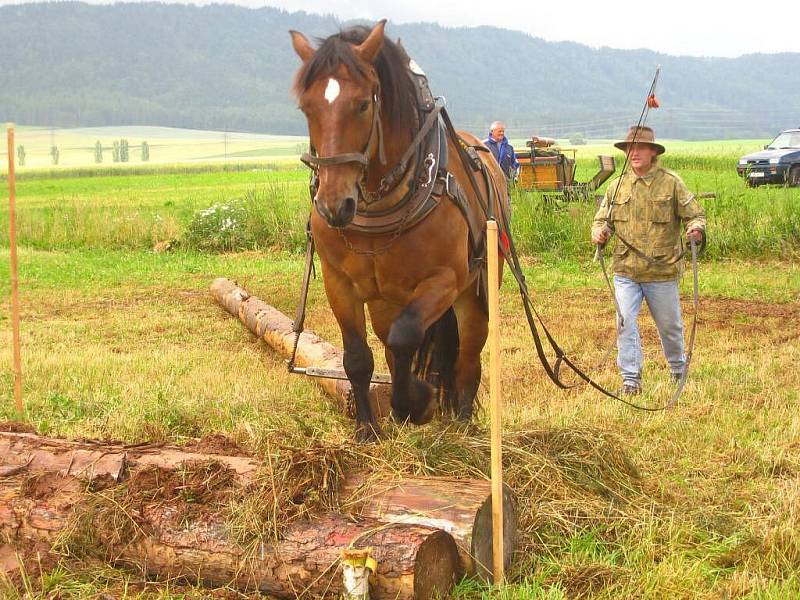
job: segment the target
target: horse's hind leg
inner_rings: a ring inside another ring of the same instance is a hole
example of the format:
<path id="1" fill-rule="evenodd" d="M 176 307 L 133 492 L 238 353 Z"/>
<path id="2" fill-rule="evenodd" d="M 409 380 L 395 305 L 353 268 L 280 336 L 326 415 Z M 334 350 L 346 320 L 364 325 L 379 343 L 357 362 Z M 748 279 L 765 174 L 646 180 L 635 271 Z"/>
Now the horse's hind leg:
<path id="1" fill-rule="evenodd" d="M 401 421 L 410 419 L 412 423 L 421 424 L 431 420 L 435 410 L 433 386 L 416 378 L 411 372 L 414 355 L 422 343 L 427 330 L 452 304 L 456 296 L 451 274 L 444 273 L 440 276 L 427 279 L 416 288 L 412 302 L 402 310 L 390 327 L 387 343 L 393 357 L 392 384 L 392 407 L 395 418 Z"/>
<path id="2" fill-rule="evenodd" d="M 455 384 L 457 395 L 455 415 L 458 420 L 468 422 L 472 417 L 475 398 L 479 388 L 481 377 L 481 352 L 485 344 L 488 334 L 488 316 L 473 288 L 471 285 L 457 300 L 454 306 L 457 317 L 460 343 L 459 354 L 456 364 Z"/>

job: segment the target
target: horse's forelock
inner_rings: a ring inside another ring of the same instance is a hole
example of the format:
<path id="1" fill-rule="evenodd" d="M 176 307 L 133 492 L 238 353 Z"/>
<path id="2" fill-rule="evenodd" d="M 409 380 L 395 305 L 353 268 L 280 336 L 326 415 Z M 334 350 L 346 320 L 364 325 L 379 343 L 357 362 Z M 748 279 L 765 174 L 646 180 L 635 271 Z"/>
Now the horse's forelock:
<path id="1" fill-rule="evenodd" d="M 417 123 L 415 107 L 415 88 L 407 67 L 409 58 L 402 46 L 385 38 L 374 65 L 382 90 L 385 114 L 396 127 L 407 127 L 412 130 Z M 318 79 L 333 75 L 342 64 L 355 76 L 364 78 L 368 76 L 366 65 L 358 59 L 353 51 L 353 45 L 360 45 L 370 33 L 369 27 L 355 26 L 323 39 L 317 38 L 318 48 L 310 60 L 301 67 L 296 76 L 294 87 L 295 94 L 299 96 L 310 88 Z"/>
<path id="2" fill-rule="evenodd" d="M 355 76 L 366 78 L 367 74 L 364 64 L 353 54 L 351 42 L 342 38 L 344 31 L 324 39 L 317 38 L 318 47 L 311 59 L 302 66 L 297 75 L 294 88 L 297 96 L 308 90 L 314 82 L 321 78 L 333 75 L 340 65 L 344 65 Z"/>

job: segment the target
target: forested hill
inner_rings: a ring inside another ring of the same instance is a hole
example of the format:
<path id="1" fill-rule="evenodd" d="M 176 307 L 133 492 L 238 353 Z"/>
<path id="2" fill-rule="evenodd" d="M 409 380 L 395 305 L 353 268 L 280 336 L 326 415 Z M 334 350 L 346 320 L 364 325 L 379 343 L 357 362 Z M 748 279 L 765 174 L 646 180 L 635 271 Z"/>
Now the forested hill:
<path id="1" fill-rule="evenodd" d="M 292 51 L 287 29 L 298 29 L 311 37 L 332 34 L 343 25 L 334 18 L 265 8 L 253 10 L 229 5 L 193 6 L 152 3 L 103 5 L 60 2 L 0 7 L 0 119 L 24 124 L 53 126 L 152 125 L 281 133 L 304 133 L 305 125 L 288 90 L 299 61 Z M 431 24 L 390 25 L 387 30 L 392 38 L 400 37 L 407 50 L 428 73 L 434 93 L 444 95 L 456 124 L 481 134 L 492 119 L 506 119 L 513 136 L 582 134 L 595 137 L 618 136 L 635 121 L 657 64 L 664 66 L 658 95 L 664 108 L 652 114 L 650 121 L 662 136 L 688 138 L 767 137 L 782 128 L 800 126 L 800 54 L 749 55 L 734 59 L 674 57 L 643 50 L 595 49 L 575 43 L 552 43 L 520 33 L 493 28 L 445 28 Z"/>

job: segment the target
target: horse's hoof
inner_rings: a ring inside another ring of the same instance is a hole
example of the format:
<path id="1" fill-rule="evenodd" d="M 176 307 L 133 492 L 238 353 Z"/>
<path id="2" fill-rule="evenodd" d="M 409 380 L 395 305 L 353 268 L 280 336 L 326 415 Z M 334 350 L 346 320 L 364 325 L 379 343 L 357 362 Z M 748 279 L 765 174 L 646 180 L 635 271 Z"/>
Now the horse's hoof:
<path id="1" fill-rule="evenodd" d="M 466 437 L 474 437 L 482 435 L 486 433 L 483 429 L 471 421 L 465 421 L 460 420 L 456 422 L 455 430 Z"/>
<path id="2" fill-rule="evenodd" d="M 392 418 L 395 423 L 399 425 L 403 425 L 407 423 L 411 418 L 409 413 L 400 411 L 393 409 L 392 412 Z"/>
<path id="3" fill-rule="evenodd" d="M 393 390 L 393 395 L 391 400 L 392 414 L 393 420 L 398 424 L 404 424 L 411 418 L 411 412 L 410 403 L 407 397 L 397 394 L 397 390 Z"/>
<path id="4" fill-rule="evenodd" d="M 367 423 L 358 424 L 355 433 L 355 441 L 358 443 L 374 443 L 378 441 L 382 435 L 382 429 L 375 423 Z"/>
<path id="5" fill-rule="evenodd" d="M 463 424 L 467 424 L 471 422 L 473 414 L 472 406 L 467 407 L 463 407 L 458 410 L 456 417 L 458 423 Z"/>
<path id="6" fill-rule="evenodd" d="M 436 403 L 434 400 L 434 391 L 432 386 L 426 382 L 420 380 L 416 380 L 412 382 L 410 390 L 411 412 L 410 418 L 412 423 L 416 425 L 422 425 L 430 422 L 435 413 L 436 407 Z"/>

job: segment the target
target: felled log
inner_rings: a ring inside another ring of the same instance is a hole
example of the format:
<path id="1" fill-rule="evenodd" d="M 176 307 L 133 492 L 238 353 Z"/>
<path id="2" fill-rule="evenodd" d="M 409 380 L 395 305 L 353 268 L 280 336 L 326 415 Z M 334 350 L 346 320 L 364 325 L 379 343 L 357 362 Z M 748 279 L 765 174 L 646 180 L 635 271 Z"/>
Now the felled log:
<path id="1" fill-rule="evenodd" d="M 348 512 L 390 523 L 411 523 L 440 528 L 451 534 L 457 545 L 463 572 L 490 580 L 492 576 L 492 532 L 491 485 L 489 481 L 438 477 L 409 477 L 391 480 L 360 476 L 352 476 L 345 480 L 340 493 L 342 509 Z M 508 486 L 504 486 L 503 505 L 504 561 L 507 568 L 510 564 L 517 542 L 518 521 L 514 494 Z"/>
<path id="2" fill-rule="evenodd" d="M 170 518 L 165 509 L 154 505 L 146 512 L 148 524 L 157 524 L 158 537 L 144 538 L 119 558 L 124 561 L 132 559 L 145 566 L 151 575 L 197 579 L 216 586 L 230 584 L 241 589 L 252 589 L 281 598 L 314 597 L 340 597 L 344 591 L 339 561 L 341 552 L 355 542 L 356 547 L 373 547 L 372 554 L 378 564 L 373 580 L 373 598 L 409 599 L 445 596 L 459 576 L 458 554 L 452 536 L 442 530 L 426 526 L 386 524 L 372 519 L 353 520 L 340 514 L 329 513 L 312 522 L 292 525 L 280 541 L 258 548 L 249 554 L 225 542 L 222 523 L 201 523 L 188 530 L 169 526 Z"/>
<path id="3" fill-rule="evenodd" d="M 202 462 L 212 459 L 230 469 L 239 485 L 246 486 L 253 482 L 259 466 L 259 462 L 251 457 L 214 455 L 189 451 L 178 447 L 161 444 L 145 444 L 127 445 L 120 443 L 107 443 L 92 441 L 74 441 L 44 437 L 28 433 L 0 432 L 0 477 L 12 475 L 23 471 L 32 472 L 50 472 L 73 477 L 86 482 L 105 477 L 118 482 L 130 471 L 145 467 L 156 467 L 166 469 L 174 469 L 181 465 Z"/>
<path id="4" fill-rule="evenodd" d="M 101 445 L 40 438 L 47 447 L 43 450 L 35 448 L 32 435 L 3 433 L 0 457 L 0 541 L 1 567 L 9 569 L 13 552 L 23 553 L 27 547 L 41 549 L 80 531 L 91 537 L 107 561 L 120 566 L 132 567 L 158 577 L 177 577 L 214 586 L 232 585 L 243 590 L 257 590 L 281 598 L 339 596 L 344 590 L 338 557 L 345 548 L 370 546 L 379 566 L 372 579 L 373 598 L 427 598 L 445 595 L 461 572 L 456 545 L 449 533 L 431 526 L 387 523 L 368 518 L 357 519 L 337 513 L 328 513 L 311 520 L 297 521 L 288 526 L 281 539 L 246 548 L 230 540 L 218 506 L 198 507 L 198 501 L 182 506 L 176 497 L 162 495 L 170 474 L 165 467 L 177 468 L 178 464 L 154 460 L 154 453 L 145 452 L 145 465 L 131 448 L 131 458 L 114 446 L 106 453 Z M 230 474 L 221 492 L 247 493 L 239 481 L 250 478 L 247 468 L 237 474 L 230 465 L 256 465 L 252 459 L 205 455 L 206 461 L 218 461 L 212 474 Z M 157 483 L 136 495 L 133 490 L 149 477 Z M 168 456 L 180 456 L 180 449 L 170 448 Z M 194 460 L 203 454 L 183 453 Z M 107 526 L 111 522 L 120 527 L 119 532 Z"/>
<path id="5" fill-rule="evenodd" d="M 231 314 L 239 318 L 246 327 L 250 331 L 287 359 L 291 357 L 295 336 L 292 330 L 292 320 L 280 311 L 256 297 L 252 296 L 235 282 L 224 278 L 218 278 L 212 282 L 210 290 L 215 300 Z M 296 358 L 296 365 L 302 367 L 314 367 L 337 370 L 343 370 L 343 354 L 338 348 L 323 340 L 312 331 L 306 330 L 300 336 Z M 339 379 L 317 378 L 318 383 L 322 386 L 326 393 L 334 399 L 343 411 L 352 416 L 352 409 L 349 405 L 348 399 L 351 387 L 349 381 Z M 373 413 L 379 418 L 387 416 L 391 413 L 389 386 L 372 384 L 370 388 L 370 402 Z"/>

